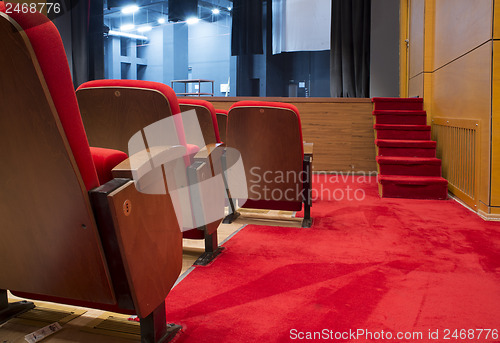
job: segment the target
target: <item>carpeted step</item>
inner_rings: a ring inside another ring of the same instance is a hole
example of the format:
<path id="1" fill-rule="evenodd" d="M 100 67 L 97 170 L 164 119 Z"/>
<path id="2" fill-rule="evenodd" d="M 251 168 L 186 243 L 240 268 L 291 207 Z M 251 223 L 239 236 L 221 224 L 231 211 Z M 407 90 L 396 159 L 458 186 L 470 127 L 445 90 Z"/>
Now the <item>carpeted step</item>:
<path id="1" fill-rule="evenodd" d="M 423 98 L 390 98 L 376 97 L 371 100 L 374 104 L 374 110 L 423 110 Z"/>
<path id="2" fill-rule="evenodd" d="M 431 127 L 427 125 L 395 125 L 381 124 L 377 124 L 373 126 L 376 131 L 376 139 L 385 139 L 408 140 L 431 140 Z"/>
<path id="3" fill-rule="evenodd" d="M 447 199 L 447 189 L 448 181 L 441 177 L 408 176 L 388 175 L 379 175 L 380 195 L 385 198 L 397 198 L 420 199 L 433 199 L 440 200 Z"/>
<path id="4" fill-rule="evenodd" d="M 441 176 L 441 160 L 436 158 L 416 157 L 401 157 L 377 156 L 377 162 L 379 165 L 379 175 L 394 175 L 417 176 Z"/>
<path id="5" fill-rule="evenodd" d="M 436 142 L 432 141 L 414 140 L 386 140 L 376 139 L 375 142 L 378 152 L 378 156 L 410 157 L 436 157 Z"/>
<path id="6" fill-rule="evenodd" d="M 410 110 L 376 110 L 371 113 L 376 117 L 375 123 L 378 124 L 401 125 L 427 125 L 427 118 L 426 111 Z"/>

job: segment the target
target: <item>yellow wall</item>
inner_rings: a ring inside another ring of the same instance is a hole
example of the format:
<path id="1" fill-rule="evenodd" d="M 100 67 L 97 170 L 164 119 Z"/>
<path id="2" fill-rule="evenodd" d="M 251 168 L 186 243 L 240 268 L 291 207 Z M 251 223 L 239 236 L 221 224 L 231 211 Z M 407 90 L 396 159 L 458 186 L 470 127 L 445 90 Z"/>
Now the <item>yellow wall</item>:
<path id="1" fill-rule="evenodd" d="M 500 146 L 500 83 L 500 42 L 494 39 L 500 39 L 500 0 L 405 0 L 410 13 L 401 12 L 401 23 L 408 22 L 408 34 L 410 38 L 409 59 L 409 80 L 403 72 L 401 83 L 408 82 L 408 96 L 422 96 L 429 118 L 436 117 L 480 120 L 480 128 L 479 189 L 476 208 L 486 215 L 500 214 Z M 403 41 L 408 37 L 402 36 Z"/>

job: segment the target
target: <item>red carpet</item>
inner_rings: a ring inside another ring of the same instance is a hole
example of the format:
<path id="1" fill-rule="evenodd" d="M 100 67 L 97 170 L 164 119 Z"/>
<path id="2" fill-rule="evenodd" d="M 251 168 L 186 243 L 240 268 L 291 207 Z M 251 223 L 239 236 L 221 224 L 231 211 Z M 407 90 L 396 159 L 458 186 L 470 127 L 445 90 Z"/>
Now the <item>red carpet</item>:
<path id="1" fill-rule="evenodd" d="M 258 226 L 247 226 L 226 243 L 224 252 L 208 267 L 198 267 L 174 288 L 166 300 L 168 321 L 183 324 L 183 332 L 176 338 L 176 342 L 284 342 L 299 341 L 300 333 L 319 331 L 329 338 L 331 334 L 360 333 L 358 337 L 334 337 L 329 341 L 429 342 L 428 333 L 438 331 L 439 338 L 431 342 L 491 342 L 500 340 L 492 331 L 485 340 L 486 330 L 478 340 L 479 330 L 468 332 L 470 338 L 455 340 L 452 336 L 454 329 L 500 329 L 500 223 L 486 222 L 454 201 L 379 199 L 375 178 L 350 177 L 344 182 L 341 176 L 315 176 L 314 185 L 317 199 L 312 208 L 314 223 L 312 229 L 304 229 Z M 396 339 L 397 332 L 421 332 L 423 336 L 410 339 Z M 383 331 L 386 338 L 389 333 L 394 335 L 393 339 L 375 339 Z M 358 329 L 372 334 L 362 334 Z M 447 329 L 451 330 L 446 341 Z M 352 200 L 347 199 L 349 191 Z M 342 193 L 347 197 L 340 199 Z"/>

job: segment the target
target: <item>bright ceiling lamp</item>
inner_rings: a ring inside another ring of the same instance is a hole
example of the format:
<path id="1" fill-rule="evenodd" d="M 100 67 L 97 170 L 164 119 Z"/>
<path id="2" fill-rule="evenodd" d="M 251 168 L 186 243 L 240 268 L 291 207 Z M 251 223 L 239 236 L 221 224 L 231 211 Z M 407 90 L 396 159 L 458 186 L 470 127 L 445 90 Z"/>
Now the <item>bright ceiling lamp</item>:
<path id="1" fill-rule="evenodd" d="M 148 41 L 148 37 L 140 35 L 137 35 L 125 32 L 110 30 L 108 34 L 109 36 L 124 37 L 128 38 L 141 40 Z"/>
<path id="2" fill-rule="evenodd" d="M 220 14 L 220 10 L 218 8 L 214 8 L 213 10 L 212 8 L 212 14 L 216 15 Z"/>
<path id="3" fill-rule="evenodd" d="M 124 14 L 131 14 L 137 12 L 139 9 L 140 8 L 136 5 L 130 5 L 123 8 L 122 8 L 121 12 Z"/>
<path id="4" fill-rule="evenodd" d="M 165 23 L 165 19 L 163 18 L 159 18 L 158 21 L 159 24 L 164 24 Z"/>
<path id="5" fill-rule="evenodd" d="M 135 25 L 133 24 L 125 24 L 120 27 L 120 31 L 130 31 L 135 29 Z"/>
<path id="6" fill-rule="evenodd" d="M 186 23 L 192 25 L 190 24 L 195 24 L 199 22 L 200 19 L 195 17 L 190 17 L 192 18 L 188 18 L 186 21 Z"/>
<path id="7" fill-rule="evenodd" d="M 232 9 L 232 7 L 230 6 L 226 8 L 229 10 L 227 11 L 231 11 Z"/>
<path id="8" fill-rule="evenodd" d="M 144 33 L 145 32 L 151 31 L 152 30 L 152 26 L 150 25 L 144 25 L 146 26 L 142 26 L 138 28 L 138 32 Z"/>

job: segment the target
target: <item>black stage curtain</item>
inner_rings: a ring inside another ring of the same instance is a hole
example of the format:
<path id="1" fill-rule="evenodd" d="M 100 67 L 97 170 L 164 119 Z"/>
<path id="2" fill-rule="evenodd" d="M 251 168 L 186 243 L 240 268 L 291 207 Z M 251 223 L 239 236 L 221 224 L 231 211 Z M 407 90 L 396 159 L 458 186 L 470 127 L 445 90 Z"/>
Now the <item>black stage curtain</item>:
<path id="1" fill-rule="evenodd" d="M 232 27 L 231 54 L 234 56 L 256 54 L 263 54 L 263 31 L 262 27 L 263 13 L 262 8 L 263 0 L 233 0 L 233 22 Z"/>
<path id="2" fill-rule="evenodd" d="M 104 78 L 104 42 L 103 31 L 104 27 L 103 18 L 103 0 L 60 0 L 62 11 L 58 14 L 49 15 L 49 18 L 53 20 L 60 16 L 69 16 L 68 20 L 61 21 L 61 23 L 58 27 L 59 31 L 66 30 L 70 30 L 71 34 L 71 41 L 66 52 L 72 63 L 72 76 L 75 89 L 84 82 L 91 80 Z"/>
<path id="3" fill-rule="evenodd" d="M 330 72 L 330 92 L 332 97 L 369 97 L 370 53 L 370 32 L 371 0 L 332 0 L 332 18 L 331 39 Z"/>

